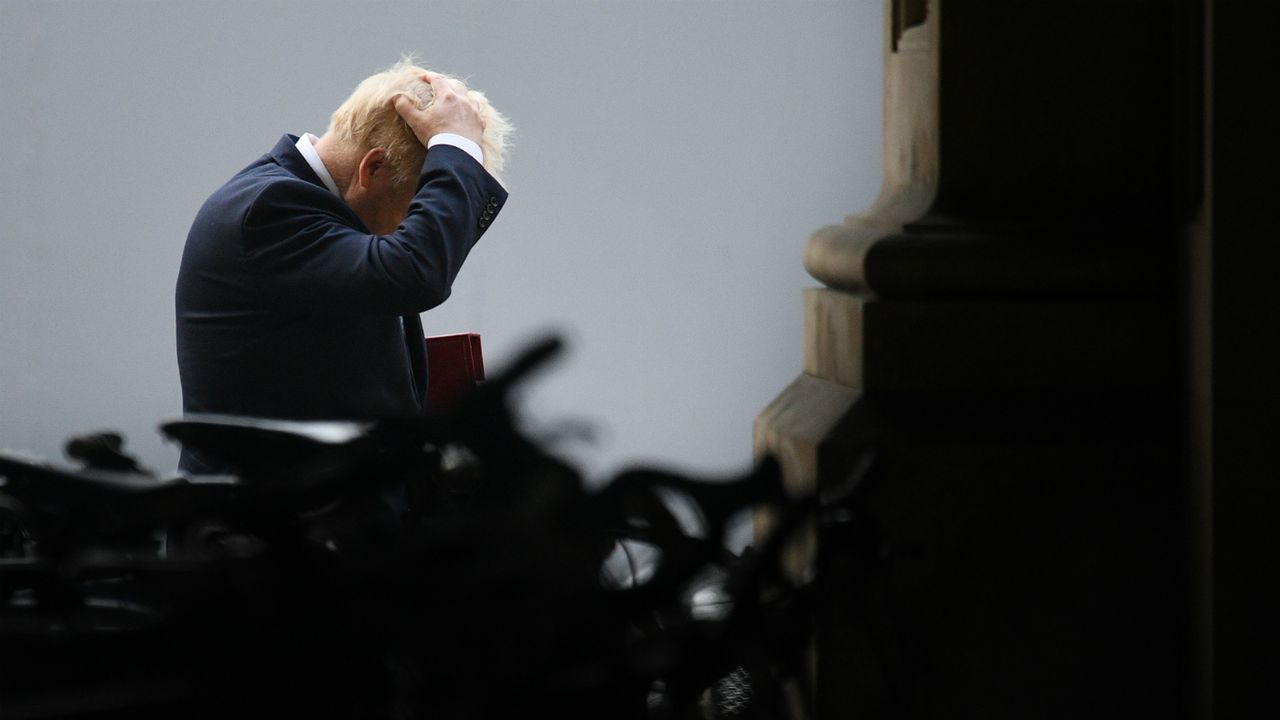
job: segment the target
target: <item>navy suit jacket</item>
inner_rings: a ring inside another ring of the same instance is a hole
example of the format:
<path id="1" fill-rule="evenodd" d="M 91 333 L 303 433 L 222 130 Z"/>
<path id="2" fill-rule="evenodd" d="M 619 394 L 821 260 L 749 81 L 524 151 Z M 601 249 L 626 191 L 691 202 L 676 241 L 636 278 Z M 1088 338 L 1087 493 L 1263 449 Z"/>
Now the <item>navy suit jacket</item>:
<path id="1" fill-rule="evenodd" d="M 418 313 L 444 302 L 467 255 L 506 200 L 506 190 L 470 156 L 454 146 L 438 145 L 428 151 L 407 217 L 394 234 L 372 235 L 346 203 L 327 189 L 295 147 L 296 137 L 285 135 L 270 152 L 235 175 L 206 201 L 196 216 L 186 242 L 176 288 L 177 353 L 185 413 L 209 413 L 292 419 L 373 419 L 416 416 L 422 413 L 427 377 L 426 349 Z M 192 473 L 228 471 L 221 461 L 184 449 L 179 468 Z"/>

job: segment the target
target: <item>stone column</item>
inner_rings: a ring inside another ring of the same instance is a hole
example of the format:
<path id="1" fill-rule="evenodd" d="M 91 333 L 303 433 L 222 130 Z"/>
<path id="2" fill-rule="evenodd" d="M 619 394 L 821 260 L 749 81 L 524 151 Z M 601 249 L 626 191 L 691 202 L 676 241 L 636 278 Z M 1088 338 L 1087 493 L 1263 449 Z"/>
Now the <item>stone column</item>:
<path id="1" fill-rule="evenodd" d="M 1186 637 L 1177 623 L 1188 602 L 1178 419 L 1185 410 L 1175 392 L 1180 370 L 1176 286 L 1180 239 L 1198 200 L 1198 99 L 1188 78 L 1195 26 L 1194 3 L 1135 0 L 1030 3 L 1013 0 L 890 0 L 886 1 L 883 189 L 872 207 L 810 236 L 804 266 L 824 287 L 805 290 L 803 372 L 756 418 L 756 452 L 779 458 L 791 493 L 844 494 L 841 524 L 822 528 L 788 559 L 797 577 L 817 569 L 816 706 L 820 717 L 1030 717 L 1119 712 L 1177 714 L 1187 678 Z M 1128 697 L 1108 707 L 1110 693 L 1129 688 Z"/>
<path id="2" fill-rule="evenodd" d="M 775 453 L 783 463 L 790 488 L 797 493 L 814 492 L 819 471 L 817 446 L 851 407 L 862 389 L 861 304 L 869 295 L 863 272 L 868 251 L 879 240 L 901 232 L 905 224 L 923 217 L 930 207 L 937 190 L 938 10 L 925 0 L 907 3 L 888 0 L 885 15 L 884 90 L 884 143 L 882 188 L 871 209 L 848 217 L 844 224 L 820 229 L 807 242 L 804 261 L 807 271 L 830 287 L 804 291 L 804 373 L 757 417 L 754 441 L 758 451 Z"/>

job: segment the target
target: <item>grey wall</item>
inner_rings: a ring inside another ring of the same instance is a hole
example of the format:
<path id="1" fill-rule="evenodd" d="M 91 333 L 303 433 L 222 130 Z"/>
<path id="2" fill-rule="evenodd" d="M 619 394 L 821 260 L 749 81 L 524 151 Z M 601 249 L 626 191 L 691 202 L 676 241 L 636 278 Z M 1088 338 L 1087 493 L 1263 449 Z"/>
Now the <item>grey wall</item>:
<path id="1" fill-rule="evenodd" d="M 329 113 L 361 78 L 412 51 L 428 66 L 465 76 L 519 128 L 507 175 L 512 200 L 463 268 L 450 302 L 423 317 L 429 333 L 479 331 L 491 369 L 543 330 L 558 329 L 570 340 L 567 358 L 532 385 L 521 406 L 540 432 L 564 420 L 585 421 L 598 431 L 594 443 L 567 443 L 562 450 L 598 479 L 633 461 L 724 474 L 749 465 L 752 417 L 800 371 L 800 288 L 814 284 L 800 266 L 806 234 L 870 204 L 880 179 L 881 2 L 484 2 L 346 3 L 292 2 L 0 2 L 0 447 L 20 448 L 60 461 L 61 441 L 71 434 L 113 427 L 151 467 L 171 472 L 178 452 L 155 432 L 156 422 L 179 416 L 180 398 L 173 346 L 172 286 L 189 221 L 207 194 L 287 132 L 323 131 Z"/>

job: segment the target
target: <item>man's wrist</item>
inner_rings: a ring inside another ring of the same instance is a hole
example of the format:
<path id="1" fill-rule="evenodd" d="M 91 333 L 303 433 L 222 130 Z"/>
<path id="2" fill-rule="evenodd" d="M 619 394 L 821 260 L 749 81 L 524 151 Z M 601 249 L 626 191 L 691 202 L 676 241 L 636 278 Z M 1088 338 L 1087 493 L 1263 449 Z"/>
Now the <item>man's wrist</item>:
<path id="1" fill-rule="evenodd" d="M 478 162 L 482 165 L 484 164 L 483 153 L 481 147 L 473 141 L 461 135 L 453 133 L 437 133 L 430 138 L 425 146 L 429 149 L 434 146 L 440 144 L 445 144 L 454 146 L 466 152 Z"/>

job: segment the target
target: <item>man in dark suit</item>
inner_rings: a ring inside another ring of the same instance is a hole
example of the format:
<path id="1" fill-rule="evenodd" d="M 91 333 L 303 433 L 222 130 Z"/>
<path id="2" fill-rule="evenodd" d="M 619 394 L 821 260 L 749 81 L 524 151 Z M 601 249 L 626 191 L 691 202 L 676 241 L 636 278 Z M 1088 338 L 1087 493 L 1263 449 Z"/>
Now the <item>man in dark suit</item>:
<path id="1" fill-rule="evenodd" d="M 402 63 L 363 82 L 335 114 L 324 137 L 285 135 L 270 152 L 238 173 L 208 199 L 195 218 L 186 243 L 176 287 L 177 352 L 185 412 L 295 419 L 369 419 L 418 416 L 422 411 L 427 380 L 426 349 L 418 314 L 445 301 L 464 259 L 506 201 L 507 193 L 485 167 L 500 159 L 506 121 L 477 93 L 469 92 L 459 81 Z M 192 474 L 231 471 L 222 460 L 184 449 L 179 468 Z"/>

